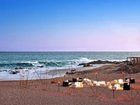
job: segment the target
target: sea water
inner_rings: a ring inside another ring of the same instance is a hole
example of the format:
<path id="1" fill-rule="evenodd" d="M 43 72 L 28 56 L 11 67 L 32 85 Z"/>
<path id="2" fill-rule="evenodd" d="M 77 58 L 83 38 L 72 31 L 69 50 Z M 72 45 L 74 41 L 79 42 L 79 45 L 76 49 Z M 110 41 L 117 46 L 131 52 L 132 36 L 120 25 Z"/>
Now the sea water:
<path id="1" fill-rule="evenodd" d="M 8 80 L 19 79 L 19 74 L 10 74 L 10 71 L 15 69 L 20 70 L 18 71 L 24 70 L 24 75 L 30 75 L 30 79 L 34 78 L 33 77 L 37 78 L 37 77 L 40 78 L 38 75 L 38 73 L 42 75 L 44 74 L 44 79 L 45 77 L 45 76 L 51 78 L 64 75 L 70 68 L 79 68 L 78 64 L 83 63 L 85 63 L 98 60 L 118 61 L 125 61 L 127 57 L 140 56 L 140 52 L 0 52 L 0 80 Z M 98 65 L 94 65 L 92 66 L 98 67 Z M 35 76 L 33 75 L 36 75 L 36 77 Z"/>

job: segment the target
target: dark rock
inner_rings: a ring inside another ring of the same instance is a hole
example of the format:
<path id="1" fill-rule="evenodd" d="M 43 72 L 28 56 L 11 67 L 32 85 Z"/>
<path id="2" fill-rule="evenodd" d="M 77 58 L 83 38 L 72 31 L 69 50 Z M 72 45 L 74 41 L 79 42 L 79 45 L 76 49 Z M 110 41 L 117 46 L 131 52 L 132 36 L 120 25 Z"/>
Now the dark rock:
<path id="1" fill-rule="evenodd" d="M 45 67 L 43 65 L 38 65 L 37 67 L 41 68 Z"/>
<path id="2" fill-rule="evenodd" d="M 76 73 L 76 69 L 72 69 L 71 71 L 65 73 L 68 74 L 75 74 Z"/>
<path id="3" fill-rule="evenodd" d="M 16 70 L 12 70 L 11 69 L 10 74 L 16 74 L 20 72 Z"/>
<path id="4" fill-rule="evenodd" d="M 87 63 L 80 63 L 79 66 L 82 65 L 84 66 L 82 67 L 88 67 L 92 65 L 93 64 Z"/>
<path id="5" fill-rule="evenodd" d="M 83 65 L 85 67 L 91 66 L 93 64 L 119 64 L 124 63 L 122 61 L 118 62 L 119 61 L 109 61 L 105 60 L 107 61 L 100 60 L 96 60 L 98 61 L 94 61 L 86 63 L 81 63 L 78 65 Z M 124 62 L 126 62 L 125 60 Z"/>

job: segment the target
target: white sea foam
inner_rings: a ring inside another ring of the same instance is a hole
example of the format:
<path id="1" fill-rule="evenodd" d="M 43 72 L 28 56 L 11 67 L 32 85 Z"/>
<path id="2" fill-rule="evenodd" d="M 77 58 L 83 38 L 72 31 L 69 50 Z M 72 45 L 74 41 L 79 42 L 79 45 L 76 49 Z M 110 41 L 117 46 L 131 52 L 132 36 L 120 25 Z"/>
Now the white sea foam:
<path id="1" fill-rule="evenodd" d="M 126 61 L 126 59 L 110 59 L 112 60 L 108 59 L 108 61 L 116 62 L 115 61 L 117 62 Z"/>
<path id="2" fill-rule="evenodd" d="M 52 69 L 47 68 L 43 67 L 45 68 L 41 68 L 33 67 L 35 68 L 25 69 L 18 69 L 18 71 L 21 71 L 19 73 L 15 74 L 11 74 L 7 71 L 4 71 L 0 72 L 0 81 L 11 80 L 22 80 L 26 79 L 30 80 L 41 79 L 46 79 L 58 77 L 64 76 L 66 72 L 71 70 L 72 69 L 74 68 L 66 68 L 65 69 L 63 68 L 59 69 L 61 68 L 50 68 Z M 93 67 L 85 68 L 83 69 L 82 67 L 78 67 L 74 69 L 77 69 L 79 71 L 83 70 L 87 70 L 95 68 L 102 66 L 104 65 L 94 65 Z"/>

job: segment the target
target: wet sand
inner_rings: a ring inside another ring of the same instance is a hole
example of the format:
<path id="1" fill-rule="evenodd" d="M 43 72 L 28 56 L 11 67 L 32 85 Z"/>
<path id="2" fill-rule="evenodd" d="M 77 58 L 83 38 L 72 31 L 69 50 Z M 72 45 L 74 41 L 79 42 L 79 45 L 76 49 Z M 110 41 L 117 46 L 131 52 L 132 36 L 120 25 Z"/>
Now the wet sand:
<path id="1" fill-rule="evenodd" d="M 126 74 L 118 73 L 114 71 L 118 67 L 117 63 L 112 65 L 106 65 L 102 67 L 91 70 L 78 72 L 72 75 L 65 75 L 64 77 L 52 79 L 43 80 L 25 81 L 0 81 L 0 105 L 140 105 L 140 73 L 130 74 Z M 67 79 L 76 78 L 78 77 L 87 78 L 94 80 L 100 80 L 109 81 L 126 77 L 132 77 L 136 79 L 136 83 L 131 86 L 133 88 L 129 91 L 115 91 L 115 94 L 113 98 L 113 92 L 107 88 L 101 87 L 89 87 L 79 88 L 63 87 L 62 85 L 62 81 Z M 57 83 L 60 82 L 60 85 Z"/>

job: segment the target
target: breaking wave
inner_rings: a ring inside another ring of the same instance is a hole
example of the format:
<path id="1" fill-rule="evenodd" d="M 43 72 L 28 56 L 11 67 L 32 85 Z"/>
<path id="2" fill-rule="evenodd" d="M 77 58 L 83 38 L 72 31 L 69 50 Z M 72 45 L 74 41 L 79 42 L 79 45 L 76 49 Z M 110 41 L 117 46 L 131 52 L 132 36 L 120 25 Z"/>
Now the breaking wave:
<path id="1" fill-rule="evenodd" d="M 17 62 L 19 61 L 15 62 L 0 62 L 0 67 L 5 68 L 13 68 L 20 67 L 24 68 L 33 67 L 40 67 L 38 66 L 42 67 L 40 66 L 45 67 L 59 67 L 57 68 L 62 67 L 76 67 L 81 63 L 87 63 L 92 61 L 96 61 L 96 59 L 83 58 L 79 58 L 77 59 L 70 59 L 72 60 L 67 59 L 63 60 L 65 59 L 61 60 L 47 60 L 33 61 L 21 61 Z M 110 59 L 109 61 L 111 61 Z M 114 61 L 116 61 L 115 59 Z"/>
<path id="2" fill-rule="evenodd" d="M 0 67 L 10 67 L 8 68 L 15 67 L 35 67 L 39 65 L 42 65 L 48 67 L 60 67 L 69 66 L 73 66 L 74 65 L 75 66 L 79 64 L 80 63 L 86 63 L 91 61 L 93 61 L 87 58 L 79 58 L 81 59 L 77 59 L 65 60 L 53 60 L 39 61 L 21 61 L 17 62 L 19 61 L 13 62 L 0 62 Z"/>
<path id="3" fill-rule="evenodd" d="M 86 63 L 91 61 L 93 61 L 87 58 L 80 58 L 80 59 L 66 60 L 55 60 L 45 61 L 41 61 L 37 62 L 40 64 L 44 64 L 46 66 L 53 67 L 57 67 L 70 66 L 76 66 L 80 63 Z"/>

